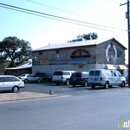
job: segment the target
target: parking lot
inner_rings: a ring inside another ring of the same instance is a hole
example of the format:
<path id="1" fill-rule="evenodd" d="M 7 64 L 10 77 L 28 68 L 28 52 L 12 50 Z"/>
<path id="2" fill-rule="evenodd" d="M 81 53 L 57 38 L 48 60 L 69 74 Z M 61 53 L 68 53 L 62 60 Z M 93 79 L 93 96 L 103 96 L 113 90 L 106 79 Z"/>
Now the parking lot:
<path id="1" fill-rule="evenodd" d="M 69 86 L 62 84 L 58 86 L 55 83 L 51 82 L 44 82 L 42 83 L 29 83 L 25 84 L 25 88 L 20 90 L 20 92 L 34 92 L 45 93 L 49 93 L 51 89 L 51 92 L 52 90 L 53 94 L 66 95 L 71 95 L 76 96 L 90 94 L 99 93 L 99 94 L 103 93 L 107 93 L 109 92 L 111 93 L 121 91 L 128 91 L 129 89 L 127 84 L 126 87 L 123 88 L 116 86 L 111 87 L 113 88 L 106 89 L 102 87 L 98 87 L 98 86 L 94 89 L 93 89 L 90 87 L 84 87 L 80 86 L 72 87 L 70 84 Z"/>

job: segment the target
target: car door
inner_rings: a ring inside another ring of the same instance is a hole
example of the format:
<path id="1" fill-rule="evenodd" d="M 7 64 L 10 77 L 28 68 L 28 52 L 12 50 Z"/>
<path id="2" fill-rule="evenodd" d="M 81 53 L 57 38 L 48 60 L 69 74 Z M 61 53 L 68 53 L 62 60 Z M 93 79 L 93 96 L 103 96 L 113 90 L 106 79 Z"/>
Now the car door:
<path id="1" fill-rule="evenodd" d="M 0 91 L 1 89 L 2 91 L 5 86 L 5 81 L 4 77 L 0 77 Z"/>
<path id="2" fill-rule="evenodd" d="M 116 83 L 117 81 L 117 85 L 121 84 L 122 82 L 121 78 L 122 76 L 120 72 L 118 71 L 116 71 L 117 79 Z"/>
<path id="3" fill-rule="evenodd" d="M 4 77 L 5 81 L 4 86 L 4 90 L 8 90 L 12 89 L 12 88 L 15 84 L 15 80 L 14 82 L 13 77 Z"/>
<path id="4" fill-rule="evenodd" d="M 117 85 L 121 83 L 120 77 L 118 72 L 117 71 L 113 71 L 114 76 L 113 77 L 114 81 L 114 85 Z"/>
<path id="5" fill-rule="evenodd" d="M 31 74 L 29 74 L 28 76 L 27 74 L 27 79 L 32 82 L 35 81 L 37 81 L 37 79 L 35 75 Z"/>

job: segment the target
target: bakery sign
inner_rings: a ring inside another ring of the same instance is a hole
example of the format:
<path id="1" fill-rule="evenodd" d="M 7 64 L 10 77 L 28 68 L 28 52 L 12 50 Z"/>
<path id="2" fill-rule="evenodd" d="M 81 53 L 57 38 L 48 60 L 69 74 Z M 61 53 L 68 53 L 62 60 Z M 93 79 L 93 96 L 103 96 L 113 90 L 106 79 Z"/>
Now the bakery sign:
<path id="1" fill-rule="evenodd" d="M 81 58 L 90 57 L 90 55 L 88 51 L 84 49 L 78 49 L 74 51 L 73 51 L 70 57 L 71 58 Z"/>
<path id="2" fill-rule="evenodd" d="M 40 65 L 48 65 L 49 64 L 49 60 L 47 59 L 41 59 L 40 61 Z"/>

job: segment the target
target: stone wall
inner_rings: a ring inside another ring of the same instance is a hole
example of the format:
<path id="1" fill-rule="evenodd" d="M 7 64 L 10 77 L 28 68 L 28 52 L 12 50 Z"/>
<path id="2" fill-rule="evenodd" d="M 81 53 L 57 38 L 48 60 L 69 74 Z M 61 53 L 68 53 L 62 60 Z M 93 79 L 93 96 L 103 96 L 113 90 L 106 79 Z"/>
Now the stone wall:
<path id="1" fill-rule="evenodd" d="M 59 70 L 67 70 L 82 71 L 90 71 L 92 69 L 103 69 L 104 68 L 104 64 L 90 64 L 86 65 L 82 65 L 84 66 L 76 65 L 34 65 L 32 68 L 32 73 L 36 74 L 34 73 L 39 72 L 46 72 L 50 74 L 53 74 L 54 71 Z"/>
<path id="2" fill-rule="evenodd" d="M 90 46 L 86 47 L 86 46 L 84 47 L 80 47 L 70 48 L 64 49 L 66 48 L 62 49 L 58 49 L 58 53 L 57 54 L 57 50 L 55 50 L 43 51 L 39 56 L 39 52 L 33 52 L 33 56 L 31 57 L 33 57 L 33 61 L 36 61 L 32 63 L 36 64 L 34 63 L 40 64 L 40 60 L 44 59 L 48 59 L 49 60 L 49 64 L 67 64 L 72 60 L 74 59 L 69 57 L 71 56 L 71 54 L 77 49 L 84 49 L 90 53 L 90 57 L 85 57 L 81 59 L 85 59 L 87 60 L 89 64 L 91 64 L 95 63 L 96 56 L 96 52 L 95 49 L 96 51 L 96 46 Z"/>
<path id="3" fill-rule="evenodd" d="M 114 41 L 108 41 L 97 45 L 96 50 L 96 63 L 101 64 L 114 64 L 118 65 L 121 64 L 125 64 L 125 50 L 119 45 Z M 106 59 L 106 49 L 109 44 L 111 44 L 115 46 L 117 51 L 117 58 L 114 62 L 114 60 L 110 60 L 109 63 Z"/>

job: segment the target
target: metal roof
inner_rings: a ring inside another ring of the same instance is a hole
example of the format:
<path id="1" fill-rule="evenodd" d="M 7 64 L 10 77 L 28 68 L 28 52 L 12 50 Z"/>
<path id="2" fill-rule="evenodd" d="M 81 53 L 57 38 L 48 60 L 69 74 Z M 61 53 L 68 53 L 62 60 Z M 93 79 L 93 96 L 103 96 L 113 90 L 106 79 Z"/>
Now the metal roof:
<path id="1" fill-rule="evenodd" d="M 88 45 L 87 46 L 91 45 L 95 45 L 105 42 L 109 40 L 115 40 L 120 44 L 126 49 L 126 47 L 125 47 L 119 42 L 114 38 L 113 37 L 111 38 L 102 38 L 93 40 L 89 40 L 76 42 L 69 42 L 56 44 L 52 44 L 41 47 L 33 50 L 34 51 L 50 50 L 55 49 L 66 48 L 73 47 L 84 46 Z"/>
<path id="2" fill-rule="evenodd" d="M 15 70 L 20 69 L 31 68 L 32 67 L 32 63 L 30 62 L 31 63 L 27 63 L 23 65 L 16 67 L 9 68 L 5 68 L 5 70 Z"/>

